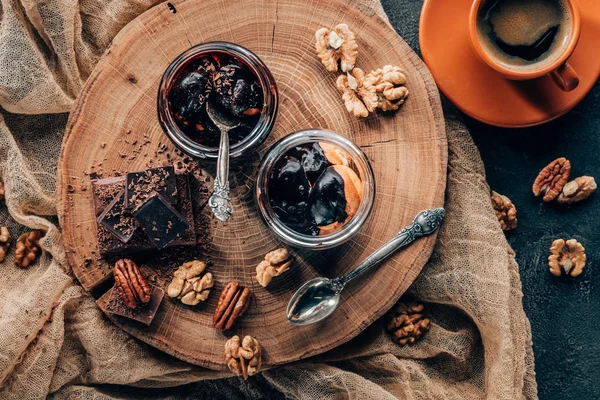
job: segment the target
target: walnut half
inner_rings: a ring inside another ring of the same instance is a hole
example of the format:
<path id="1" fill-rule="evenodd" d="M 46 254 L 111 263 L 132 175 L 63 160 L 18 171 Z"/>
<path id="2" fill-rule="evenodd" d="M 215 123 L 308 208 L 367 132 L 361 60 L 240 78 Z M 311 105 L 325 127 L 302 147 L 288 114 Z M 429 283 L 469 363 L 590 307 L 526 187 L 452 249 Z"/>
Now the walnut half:
<path id="1" fill-rule="evenodd" d="M 568 181 L 571 169 L 571 164 L 566 158 L 562 157 L 553 161 L 544 168 L 539 174 L 534 182 L 532 189 L 535 196 L 543 195 L 543 202 L 549 202 L 557 198 Z"/>
<path id="2" fill-rule="evenodd" d="M 239 336 L 235 335 L 226 342 L 225 347 L 226 364 L 232 373 L 237 376 L 242 376 L 246 381 L 250 375 L 251 376 L 259 372 L 262 364 L 262 349 L 258 341 L 254 337 L 247 335 L 241 342 Z"/>
<path id="3" fill-rule="evenodd" d="M 512 202 L 509 198 L 494 191 L 492 191 L 491 198 L 492 204 L 497 218 L 500 224 L 502 230 L 507 231 L 511 230 L 517 227 L 517 219 L 516 215 L 517 213 L 516 208 Z"/>
<path id="4" fill-rule="evenodd" d="M 424 305 L 415 302 L 407 303 L 399 302 L 392 311 L 387 325 L 387 329 L 392 335 L 392 339 L 396 342 L 401 345 L 411 344 L 422 337 L 430 329 L 430 319 L 423 317 Z"/>
<path id="5" fill-rule="evenodd" d="M 563 239 L 557 239 L 552 244 L 550 250 L 551 254 L 548 259 L 549 268 L 551 273 L 556 276 L 561 276 L 563 271 L 566 274 L 575 277 L 581 274 L 587 260 L 584 246 L 575 239 L 570 239 L 566 241 Z"/>
<path id="6" fill-rule="evenodd" d="M 404 102 L 408 96 L 409 92 L 406 87 L 407 79 L 400 67 L 389 65 L 383 66 L 385 67 L 372 71 L 364 77 L 364 86 L 369 90 L 374 90 L 377 96 L 377 100 L 376 107 L 384 111 L 393 111 L 398 109 Z"/>
<path id="7" fill-rule="evenodd" d="M 265 255 L 264 261 L 261 261 L 256 268 L 256 278 L 261 286 L 265 287 L 272 281 L 273 277 L 281 275 L 284 272 L 288 270 L 293 260 L 286 248 L 280 248 L 271 252 L 270 252 Z"/>
<path id="8" fill-rule="evenodd" d="M 355 68 L 345 75 L 340 75 L 336 81 L 336 85 L 341 94 L 348 112 L 356 117 L 367 117 L 369 113 L 374 111 L 377 106 L 377 95 L 373 87 L 367 88 L 364 84 L 365 75 L 364 71 L 359 68 Z"/>
<path id="9" fill-rule="evenodd" d="M 167 295 L 172 298 L 177 298 L 184 304 L 194 306 L 207 299 L 214 284 L 213 275 L 209 272 L 202 275 L 206 267 L 206 263 L 197 260 L 193 260 L 183 264 L 174 272 L 174 276 L 167 289 Z"/>
<path id="10" fill-rule="evenodd" d="M 0 227 L 0 262 L 3 262 L 5 258 L 11 243 L 12 239 L 12 238 L 8 230 L 8 228 L 3 226 L 4 227 Z"/>
<path id="11" fill-rule="evenodd" d="M 581 176 L 569 182 L 563 187 L 562 191 L 556 200 L 562 204 L 572 204 L 586 199 L 597 190 L 597 185 L 594 178 L 590 176 Z"/>
<path id="12" fill-rule="evenodd" d="M 342 72 L 350 72 L 354 67 L 358 54 L 358 46 L 355 35 L 346 24 L 339 24 L 332 30 L 325 28 L 321 28 L 315 32 L 315 37 L 316 41 L 315 46 L 316 52 L 322 63 L 328 71 L 334 72 L 338 71 L 338 62 Z"/>
<path id="13" fill-rule="evenodd" d="M 39 246 L 39 241 L 42 235 L 42 232 L 38 230 L 34 230 L 23 234 L 17 240 L 15 251 L 15 259 L 16 265 L 22 268 L 27 268 L 36 260 L 41 250 Z"/>

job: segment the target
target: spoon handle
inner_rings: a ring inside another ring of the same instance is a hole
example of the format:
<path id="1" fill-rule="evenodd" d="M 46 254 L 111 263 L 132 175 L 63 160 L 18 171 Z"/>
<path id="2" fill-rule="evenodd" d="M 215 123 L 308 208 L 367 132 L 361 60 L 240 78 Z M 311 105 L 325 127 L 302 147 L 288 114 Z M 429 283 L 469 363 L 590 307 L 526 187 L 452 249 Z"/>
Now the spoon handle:
<path id="1" fill-rule="evenodd" d="M 378 264 L 397 250 L 413 242 L 419 237 L 430 234 L 436 230 L 440 224 L 445 214 L 445 210 L 441 208 L 420 211 L 410 225 L 402 229 L 396 236 L 374 252 L 347 274 L 341 277 L 332 280 L 332 286 L 339 291 L 351 280 L 357 277 Z"/>
<path id="2" fill-rule="evenodd" d="M 222 221 L 226 221 L 232 214 L 232 207 L 230 197 L 230 191 L 228 175 L 229 175 L 229 143 L 228 130 L 221 128 L 221 133 L 219 150 L 218 154 L 216 175 L 213 187 L 213 193 L 209 199 L 209 205 L 217 218 Z"/>

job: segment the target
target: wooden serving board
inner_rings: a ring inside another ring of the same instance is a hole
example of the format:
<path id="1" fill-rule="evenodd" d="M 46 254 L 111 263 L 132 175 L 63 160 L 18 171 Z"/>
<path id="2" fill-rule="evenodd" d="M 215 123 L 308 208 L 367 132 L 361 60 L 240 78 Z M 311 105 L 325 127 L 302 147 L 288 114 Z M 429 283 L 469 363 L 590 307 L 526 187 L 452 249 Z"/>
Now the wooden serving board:
<path id="1" fill-rule="evenodd" d="M 70 264 L 83 287 L 99 297 L 111 286 L 111 266 L 98 258 L 93 205 L 89 172 L 102 172 L 105 178 L 117 172 L 134 171 L 166 163 L 174 149 L 157 123 L 156 94 L 162 73 L 177 55 L 198 43 L 219 40 L 235 42 L 255 52 L 272 71 L 280 91 L 280 105 L 276 125 L 268 141 L 233 174 L 232 193 L 236 213 L 225 225 L 212 220 L 208 228 L 212 239 L 206 256 L 212 258 L 216 285 L 207 301 L 192 309 L 165 298 L 152 324 L 148 327 L 108 314 L 117 325 L 137 338 L 183 360 L 212 369 L 225 369 L 223 346 L 228 337 L 235 334 L 255 336 L 264 347 L 263 364 L 267 368 L 319 354 L 350 340 L 383 314 L 398 300 L 421 270 L 432 251 L 436 236 L 424 237 L 364 278 L 350 284 L 343 293 L 340 308 L 321 324 L 295 328 L 285 319 L 285 308 L 293 292 L 306 281 L 320 275 L 334 277 L 346 272 L 412 221 L 418 210 L 443 206 L 447 160 L 447 144 L 439 96 L 435 84 L 423 63 L 385 22 L 376 17 L 364 15 L 341 0 L 280 0 L 216 1 L 185 0 L 157 5 L 127 25 L 117 36 L 89 78 L 70 116 L 59 165 L 60 220 Z M 254 281 L 255 267 L 266 253 L 281 246 L 260 219 L 251 194 L 259 159 L 274 141 L 296 130 L 312 127 L 323 128 L 347 136 L 366 152 L 374 169 L 377 189 L 374 209 L 366 225 L 352 241 L 332 250 L 317 252 L 291 249 L 296 259 L 290 271 L 275 279 L 266 290 Z M 327 72 L 314 54 L 314 32 L 321 26 L 331 27 L 346 22 L 359 38 L 358 66 L 367 71 L 389 64 L 401 65 L 408 77 L 409 98 L 397 113 L 358 119 L 347 114 L 335 85 L 337 74 Z M 254 289 L 255 300 L 246 315 L 231 332 L 224 334 L 212 328 L 212 315 L 221 288 L 233 278 Z M 214 165 L 205 165 L 208 174 L 214 174 Z"/>

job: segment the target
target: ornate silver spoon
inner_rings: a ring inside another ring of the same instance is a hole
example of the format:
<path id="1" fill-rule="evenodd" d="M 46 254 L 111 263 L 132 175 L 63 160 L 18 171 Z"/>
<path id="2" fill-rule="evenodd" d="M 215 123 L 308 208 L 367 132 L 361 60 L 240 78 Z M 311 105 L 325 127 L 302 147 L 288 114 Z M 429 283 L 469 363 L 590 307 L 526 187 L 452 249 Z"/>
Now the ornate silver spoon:
<path id="1" fill-rule="evenodd" d="M 208 203 L 214 215 L 221 221 L 227 221 L 233 212 L 233 208 L 230 198 L 230 189 L 228 176 L 229 174 L 229 131 L 239 126 L 240 122 L 223 112 L 219 106 L 209 101 L 206 106 L 208 116 L 221 132 L 215 180 L 214 181 L 213 192 L 210 197 Z"/>
<path id="2" fill-rule="evenodd" d="M 321 277 L 308 281 L 292 296 L 287 308 L 287 318 L 293 325 L 309 325 L 322 320 L 330 315 L 338 306 L 341 292 L 348 282 L 369 270 L 400 248 L 412 243 L 418 237 L 430 234 L 438 228 L 445 214 L 445 210 L 441 208 L 422 211 L 416 216 L 411 224 L 400 231 L 396 236 L 374 252 L 350 272 L 343 276 L 333 279 Z"/>

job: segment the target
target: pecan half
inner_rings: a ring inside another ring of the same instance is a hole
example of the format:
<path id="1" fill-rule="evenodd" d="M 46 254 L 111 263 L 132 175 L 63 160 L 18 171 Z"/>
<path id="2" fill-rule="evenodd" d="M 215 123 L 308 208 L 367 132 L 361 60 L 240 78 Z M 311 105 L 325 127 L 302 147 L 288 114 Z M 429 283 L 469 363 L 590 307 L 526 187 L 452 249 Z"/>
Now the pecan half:
<path id="1" fill-rule="evenodd" d="M 243 341 L 240 341 L 239 336 L 235 335 L 226 342 L 225 347 L 226 364 L 232 373 L 237 376 L 243 376 L 246 381 L 249 376 L 254 375 L 260 371 L 262 360 L 262 350 L 260 345 L 256 338 L 248 335 L 244 337 Z"/>
<path id="2" fill-rule="evenodd" d="M 502 230 L 507 231 L 514 229 L 517 225 L 516 208 L 512 202 L 509 198 L 494 191 L 492 191 L 491 197 L 492 205 L 498 220 L 500 223 Z"/>
<path id="3" fill-rule="evenodd" d="M 558 197 L 557 201 L 562 204 L 570 204 L 584 200 L 597 190 L 597 185 L 594 178 L 590 176 L 581 176 L 569 182 L 563 187 L 562 191 Z"/>
<path id="4" fill-rule="evenodd" d="M 563 157 L 561 157 L 553 161 L 542 170 L 537 177 L 532 187 L 532 190 L 535 196 L 543 195 L 543 201 L 548 202 L 557 198 L 568 181 L 571 169 L 570 161 Z"/>
<path id="5" fill-rule="evenodd" d="M 27 268 L 34 262 L 41 251 L 39 244 L 42 234 L 42 232 L 38 230 L 34 230 L 23 234 L 17 240 L 15 251 L 15 259 L 16 265 L 22 268 Z"/>
<path id="6" fill-rule="evenodd" d="M 129 259 L 121 259 L 117 261 L 113 270 L 113 274 L 115 281 L 115 285 L 117 292 L 124 303 L 129 308 L 134 309 L 141 305 L 146 304 L 150 301 L 151 295 L 151 289 L 146 280 L 135 263 Z"/>
<path id="7" fill-rule="evenodd" d="M 575 239 L 570 239 L 566 241 L 563 239 L 557 239 L 552 244 L 550 250 L 551 254 L 548 258 L 549 269 L 552 274 L 559 277 L 563 272 L 568 275 L 575 277 L 581 274 L 587 260 L 584 246 Z"/>
<path id="8" fill-rule="evenodd" d="M 243 315 L 250 305 L 251 297 L 251 290 L 242 286 L 236 281 L 232 281 L 226 285 L 220 295 L 213 317 L 213 323 L 216 329 L 223 330 L 231 329 L 239 318 Z"/>
<path id="9" fill-rule="evenodd" d="M 387 325 L 387 329 L 392 335 L 392 339 L 397 343 L 401 345 L 411 344 L 422 337 L 430 328 L 430 319 L 423 317 L 424 305 L 415 302 L 407 303 L 399 302 L 392 311 Z"/>

